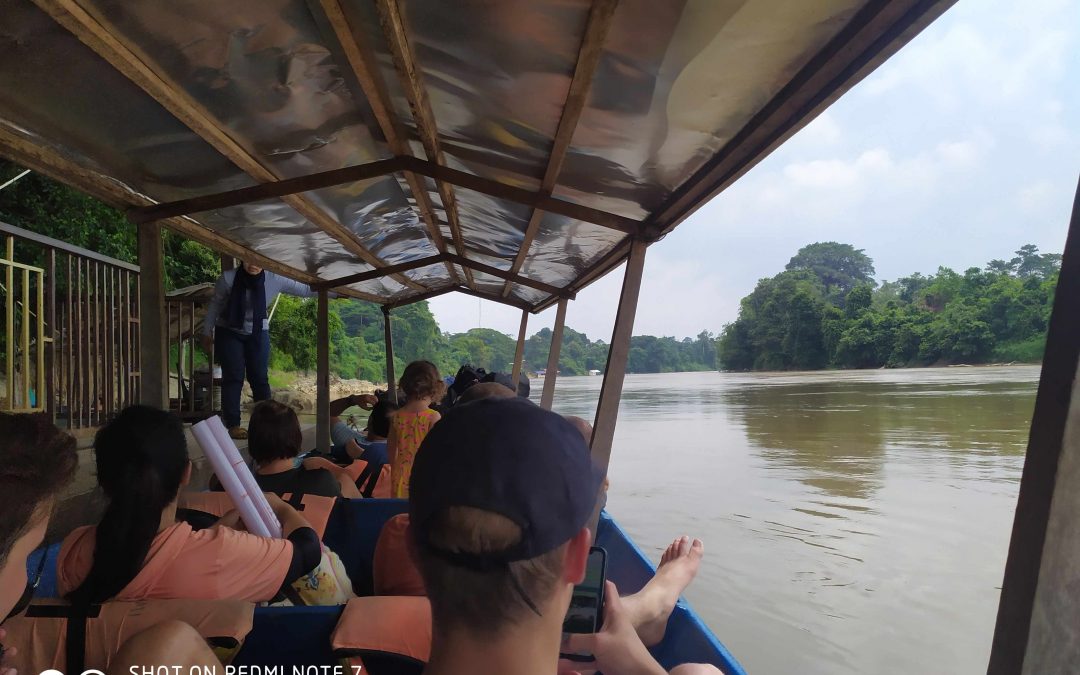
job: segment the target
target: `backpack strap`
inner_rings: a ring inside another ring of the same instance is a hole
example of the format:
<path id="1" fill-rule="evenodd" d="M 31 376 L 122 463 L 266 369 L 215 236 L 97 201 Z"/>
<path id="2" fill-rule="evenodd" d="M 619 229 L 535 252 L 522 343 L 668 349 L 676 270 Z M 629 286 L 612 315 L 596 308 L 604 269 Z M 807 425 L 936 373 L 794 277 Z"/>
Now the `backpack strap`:
<path id="1" fill-rule="evenodd" d="M 85 655 L 87 628 L 87 619 L 96 618 L 101 614 L 101 604 L 92 605 L 32 605 L 27 609 L 26 616 L 30 618 L 67 618 L 65 652 L 66 672 L 83 672 L 85 668 Z"/>

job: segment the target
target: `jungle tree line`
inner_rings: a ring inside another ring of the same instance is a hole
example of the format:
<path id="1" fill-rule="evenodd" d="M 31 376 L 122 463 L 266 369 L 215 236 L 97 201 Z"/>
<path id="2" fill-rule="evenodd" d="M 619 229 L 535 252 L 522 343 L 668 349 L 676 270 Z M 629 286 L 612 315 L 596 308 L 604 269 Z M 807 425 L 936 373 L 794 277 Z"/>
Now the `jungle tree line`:
<path id="1" fill-rule="evenodd" d="M 959 273 L 945 266 L 927 277 L 918 273 L 879 285 L 875 282 L 873 261 L 863 250 L 835 242 L 820 242 L 801 248 L 779 275 L 760 280 L 752 293 L 742 299 L 738 319 L 722 329 L 719 350 L 720 367 L 727 370 L 785 370 L 892 367 L 1041 360 L 1061 259 L 1059 254 L 1040 253 L 1035 245 L 1023 245 L 1010 260 L 992 260 L 983 268 L 972 268 Z"/>

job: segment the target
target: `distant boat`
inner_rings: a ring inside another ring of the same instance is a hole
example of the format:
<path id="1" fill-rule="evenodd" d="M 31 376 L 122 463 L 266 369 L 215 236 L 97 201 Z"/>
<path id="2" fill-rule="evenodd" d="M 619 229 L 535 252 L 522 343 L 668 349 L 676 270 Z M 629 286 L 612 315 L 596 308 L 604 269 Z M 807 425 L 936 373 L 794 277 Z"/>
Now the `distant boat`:
<path id="1" fill-rule="evenodd" d="M 601 371 L 596 369 L 590 369 L 588 372 L 589 376 L 599 376 L 601 373 Z"/>

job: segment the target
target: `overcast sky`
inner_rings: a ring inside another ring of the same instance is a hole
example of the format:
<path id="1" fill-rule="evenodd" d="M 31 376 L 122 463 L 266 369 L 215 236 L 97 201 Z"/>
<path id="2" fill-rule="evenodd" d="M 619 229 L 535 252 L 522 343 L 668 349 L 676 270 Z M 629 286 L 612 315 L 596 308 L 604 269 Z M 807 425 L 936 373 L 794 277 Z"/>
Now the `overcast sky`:
<path id="1" fill-rule="evenodd" d="M 932 273 L 942 264 L 960 271 L 1008 256 L 1023 243 L 1035 243 L 1043 252 L 1061 252 L 1080 166 L 1080 3 L 1073 0 L 960 0 L 953 8 L 801 132 L 649 250 L 634 334 L 689 336 L 706 329 L 715 332 L 737 317 L 739 300 L 753 289 L 757 279 L 777 274 L 801 246 L 816 241 L 839 241 L 860 247 L 874 260 L 879 280 L 890 280 L 915 272 Z M 479 325 L 516 335 L 520 311 L 458 293 L 429 301 L 443 331 L 461 332 Z M 568 307 L 567 326 L 609 341 L 622 276 L 621 267 L 580 293 Z M 554 310 L 530 318 L 529 335 L 554 322 Z"/>

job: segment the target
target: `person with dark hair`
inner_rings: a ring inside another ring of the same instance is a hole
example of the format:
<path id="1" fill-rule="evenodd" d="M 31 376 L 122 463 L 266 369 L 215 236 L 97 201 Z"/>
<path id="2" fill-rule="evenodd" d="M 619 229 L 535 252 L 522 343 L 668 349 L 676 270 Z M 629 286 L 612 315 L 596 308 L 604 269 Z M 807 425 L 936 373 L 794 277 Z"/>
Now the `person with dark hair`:
<path id="1" fill-rule="evenodd" d="M 240 401 L 245 375 L 252 388 L 254 401 L 268 400 L 272 395 L 268 379 L 268 368 L 270 352 L 269 319 L 270 309 L 281 292 L 299 297 L 313 297 L 318 294 L 303 284 L 268 271 L 252 263 L 244 262 L 239 269 L 224 271 L 217 282 L 203 322 L 202 345 L 209 355 L 212 344 L 222 371 L 221 399 L 223 420 L 232 438 L 245 439 L 247 434 L 241 426 Z"/>
<path id="2" fill-rule="evenodd" d="M 332 401 L 330 405 L 331 423 L 331 437 L 335 458 L 339 460 L 362 459 L 368 463 L 383 464 L 388 463 L 387 452 L 387 438 L 390 432 L 390 421 L 393 414 L 400 406 L 385 395 L 369 394 L 359 394 Z M 346 408 L 357 406 L 370 411 L 366 429 L 362 432 L 353 429 L 340 418 Z"/>
<path id="3" fill-rule="evenodd" d="M 610 675 L 660 675 L 665 672 L 647 650 L 642 633 L 645 606 L 674 589 L 676 598 L 695 573 L 702 554 L 701 542 L 681 537 L 666 550 L 651 596 L 625 606 L 612 582 L 606 584 L 603 629 L 597 634 L 573 634 L 560 646 L 563 620 L 570 605 L 574 585 L 583 581 L 592 535 L 587 527 L 603 478 L 593 463 L 580 429 L 567 419 L 516 397 L 483 399 L 455 407 L 427 436 L 416 458 L 411 477 L 408 533 L 431 605 L 433 626 L 431 652 L 425 675 L 467 672 L 492 672 L 539 675 L 580 670 L 601 671 Z M 719 673 L 712 665 L 683 664 L 671 672 L 681 675 Z M 591 654 L 595 661 L 578 664 L 559 664 L 560 651 Z M 670 606 L 663 618 L 658 639 L 662 637 Z"/>
<path id="4" fill-rule="evenodd" d="M 395 498 L 407 498 L 409 494 L 409 479 L 414 458 L 422 442 L 431 428 L 440 420 L 440 414 L 431 408 L 432 403 L 442 397 L 445 386 L 436 366 L 428 361 L 415 361 L 406 366 L 398 385 L 406 398 L 405 404 L 392 415 L 387 447 L 387 456 L 391 466 L 391 496 Z"/>
<path id="5" fill-rule="evenodd" d="M 466 390 L 457 400 L 455 405 L 464 405 L 474 401 L 492 398 L 514 398 L 516 395 L 514 391 L 503 384 L 493 381 L 491 382 L 483 382 L 475 384 Z"/>
<path id="6" fill-rule="evenodd" d="M 35 582 L 27 579 L 27 556 L 42 543 L 58 495 L 71 480 L 78 465 L 75 439 L 59 430 L 42 416 L 0 414 L 0 513 L 5 514 L 0 520 L 0 617 L 8 618 L 22 612 L 32 599 Z M 220 663 L 201 636 L 187 624 L 171 620 L 131 637 L 118 652 L 109 672 L 128 673 L 127 664 L 158 663 L 220 667 Z M 6 666 L 9 660 L 18 655 L 18 649 L 0 644 L 0 675 L 16 675 L 15 670 Z M 4 629 L 0 628 L 0 643 L 6 637 Z"/>
<path id="7" fill-rule="evenodd" d="M 62 543 L 57 566 L 59 592 L 75 603 L 97 603 L 111 599 L 126 600 L 183 598 L 194 599 L 235 599 L 255 602 L 271 600 L 320 564 L 322 550 L 318 536 L 298 512 L 275 495 L 266 496 L 281 525 L 284 539 L 268 539 L 237 530 L 240 516 L 233 510 L 208 529 L 195 530 L 187 522 L 177 522 L 177 499 L 181 488 L 190 482 L 191 467 L 182 423 L 173 414 L 145 406 L 133 406 L 126 409 L 97 432 L 94 444 L 98 482 L 108 502 L 100 524 L 76 529 Z"/>
<path id="8" fill-rule="evenodd" d="M 71 481 L 78 464 L 75 439 L 61 432 L 44 417 L 24 414 L 0 414 L 0 538 L 0 623 L 9 617 L 22 612 L 32 599 L 35 582 L 27 579 L 27 558 L 43 541 L 58 495 Z M 0 659 L 0 673 L 7 673 L 6 659 Z M 4 630 L 0 627 L 0 643 L 5 638 Z M 6 658 L 15 655 L 9 651 Z"/>
<path id="9" fill-rule="evenodd" d="M 308 469 L 296 463 L 302 449 L 303 436 L 298 417 L 292 408 L 279 402 L 269 400 L 258 403 L 252 411 L 248 429 L 248 451 L 255 463 L 254 478 L 263 491 L 279 494 L 291 493 L 323 496 L 356 498 L 360 496 L 355 484 L 346 473 L 336 476 L 324 468 Z"/>

